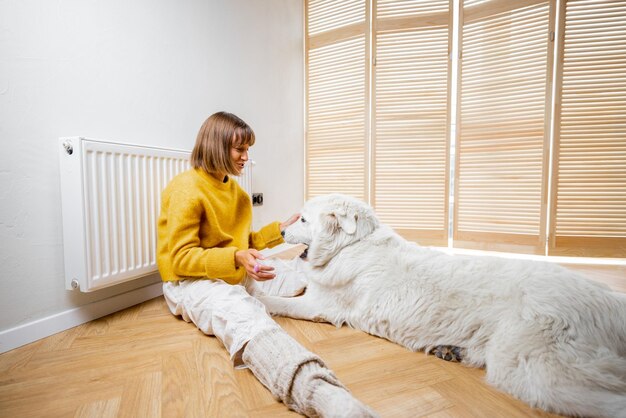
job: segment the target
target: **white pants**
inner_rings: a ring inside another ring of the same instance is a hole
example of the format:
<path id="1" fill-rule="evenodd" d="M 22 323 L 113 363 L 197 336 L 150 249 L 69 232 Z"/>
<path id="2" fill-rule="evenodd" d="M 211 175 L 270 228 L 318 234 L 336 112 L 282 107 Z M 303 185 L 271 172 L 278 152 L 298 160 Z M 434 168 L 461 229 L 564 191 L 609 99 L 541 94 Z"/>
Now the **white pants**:
<path id="1" fill-rule="evenodd" d="M 197 279 L 189 279 L 176 282 L 163 282 L 163 293 L 170 310 L 175 316 L 180 316 L 187 322 L 192 322 L 204 333 L 208 335 L 214 335 L 222 341 L 237 368 L 244 367 L 241 357 L 241 352 L 244 345 L 260 332 L 279 327 L 267 312 L 264 305 L 250 294 L 243 285 L 231 285 L 221 280 Z M 278 284 L 287 281 L 290 288 L 299 283 L 302 289 L 305 285 L 301 272 L 292 266 L 300 266 L 298 259 L 291 264 L 291 269 L 285 269 L 276 264 L 276 278 L 270 281 L 255 283 L 248 278 L 248 288 L 253 292 L 265 293 L 257 287 L 263 283 L 269 284 L 274 281 Z"/>

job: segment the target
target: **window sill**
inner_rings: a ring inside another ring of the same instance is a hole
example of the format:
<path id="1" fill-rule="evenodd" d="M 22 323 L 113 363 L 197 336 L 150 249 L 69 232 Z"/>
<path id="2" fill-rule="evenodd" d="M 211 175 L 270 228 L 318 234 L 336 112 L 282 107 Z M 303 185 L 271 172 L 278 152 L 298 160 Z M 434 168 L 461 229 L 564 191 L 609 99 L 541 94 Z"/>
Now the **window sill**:
<path id="1" fill-rule="evenodd" d="M 612 289 L 616 291 L 626 293 L 626 259 L 622 258 L 600 258 L 578 257 L 548 256 L 495 252 L 476 250 L 461 249 L 446 247 L 431 247 L 452 255 L 462 255 L 493 256 L 505 258 L 520 259 L 558 263 L 569 269 L 576 271 L 595 281 L 606 284 Z"/>

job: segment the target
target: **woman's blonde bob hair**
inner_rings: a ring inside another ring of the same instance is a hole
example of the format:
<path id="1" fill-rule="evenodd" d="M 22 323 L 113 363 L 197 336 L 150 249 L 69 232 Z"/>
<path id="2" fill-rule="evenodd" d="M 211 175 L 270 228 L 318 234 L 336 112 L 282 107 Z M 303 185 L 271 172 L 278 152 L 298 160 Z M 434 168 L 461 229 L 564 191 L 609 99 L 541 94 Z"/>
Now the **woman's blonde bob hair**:
<path id="1" fill-rule="evenodd" d="M 217 112 L 206 119 L 199 131 L 194 148 L 191 155 L 191 164 L 193 168 L 200 169 L 212 174 L 221 174 L 238 175 L 238 170 L 231 158 L 231 147 L 250 146 L 254 145 L 255 141 L 255 134 L 248 124 L 235 115 L 227 112 Z"/>

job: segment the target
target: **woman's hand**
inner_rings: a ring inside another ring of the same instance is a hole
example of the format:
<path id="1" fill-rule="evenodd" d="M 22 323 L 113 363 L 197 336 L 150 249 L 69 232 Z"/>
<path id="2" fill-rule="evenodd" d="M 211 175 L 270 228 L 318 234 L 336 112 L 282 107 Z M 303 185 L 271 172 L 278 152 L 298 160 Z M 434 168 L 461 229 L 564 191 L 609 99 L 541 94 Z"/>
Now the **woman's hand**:
<path id="1" fill-rule="evenodd" d="M 300 218 L 300 214 L 298 213 L 293 215 L 290 218 L 284 222 L 280 224 L 280 231 L 283 232 L 287 227 L 295 222 Z"/>
<path id="2" fill-rule="evenodd" d="M 264 258 L 260 252 L 254 249 L 250 249 L 246 250 L 240 250 L 235 253 L 235 261 L 236 267 L 244 267 L 246 270 L 248 275 L 255 280 L 260 281 L 266 281 L 274 278 L 275 274 L 273 273 L 274 267 L 269 266 L 258 263 L 257 260 L 263 260 Z"/>

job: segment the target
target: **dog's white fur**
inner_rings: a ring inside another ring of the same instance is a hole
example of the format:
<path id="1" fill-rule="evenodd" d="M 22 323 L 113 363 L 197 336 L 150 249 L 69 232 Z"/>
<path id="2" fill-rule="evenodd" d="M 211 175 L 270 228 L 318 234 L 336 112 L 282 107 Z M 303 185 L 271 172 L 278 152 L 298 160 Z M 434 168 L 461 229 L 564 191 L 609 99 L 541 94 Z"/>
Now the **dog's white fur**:
<path id="1" fill-rule="evenodd" d="M 311 199 L 302 209 L 302 219 L 285 230 L 286 241 L 309 244 L 306 274 L 309 282 L 305 295 L 296 298 L 260 297 L 271 313 L 296 318 L 329 322 L 338 326 L 344 324 L 393 341 L 415 351 L 442 345 L 465 347 L 464 364 L 486 368 L 487 382 L 534 406 L 558 413 L 583 416 L 626 417 L 626 296 L 554 264 L 492 257 L 452 256 L 408 242 L 378 221 L 372 208 L 360 201 L 343 195 L 329 195 Z"/>

